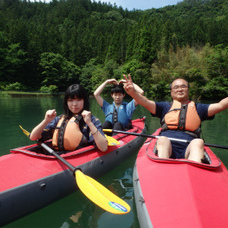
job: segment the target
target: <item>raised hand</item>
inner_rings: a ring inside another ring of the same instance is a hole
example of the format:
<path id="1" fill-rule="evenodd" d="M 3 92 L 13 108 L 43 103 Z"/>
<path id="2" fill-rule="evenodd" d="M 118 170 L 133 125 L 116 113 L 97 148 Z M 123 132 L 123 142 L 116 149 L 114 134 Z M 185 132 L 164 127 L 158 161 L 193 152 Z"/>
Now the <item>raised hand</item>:
<path id="1" fill-rule="evenodd" d="M 126 83 L 126 80 L 125 79 L 121 79 L 118 83 L 119 85 L 122 84 Z"/>
<path id="2" fill-rule="evenodd" d="M 106 80 L 107 85 L 108 84 L 112 84 L 117 85 L 119 84 L 117 80 L 113 78 L 114 79 L 110 79 Z"/>
<path id="3" fill-rule="evenodd" d="M 82 114 L 81 114 L 86 124 L 89 125 L 87 124 L 91 122 L 91 112 L 89 111 L 83 110 Z"/>
<path id="4" fill-rule="evenodd" d="M 51 122 L 57 115 L 57 113 L 55 109 L 51 109 L 53 110 L 48 110 L 45 115 L 45 120 L 49 122 Z"/>
<path id="5" fill-rule="evenodd" d="M 125 80 L 125 82 L 123 82 L 125 91 L 130 95 L 135 92 L 134 85 L 132 81 L 131 75 L 129 73 L 128 76 L 124 75 L 123 76 Z"/>

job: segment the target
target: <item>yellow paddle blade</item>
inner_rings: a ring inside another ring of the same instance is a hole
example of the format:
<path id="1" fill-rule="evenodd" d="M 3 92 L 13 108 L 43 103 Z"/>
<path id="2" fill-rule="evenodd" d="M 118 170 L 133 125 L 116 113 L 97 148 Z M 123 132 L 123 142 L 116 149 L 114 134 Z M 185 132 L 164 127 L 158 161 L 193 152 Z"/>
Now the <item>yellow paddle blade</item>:
<path id="1" fill-rule="evenodd" d="M 120 143 L 119 141 L 118 141 L 114 138 L 110 136 L 106 135 L 105 136 L 108 142 L 108 146 L 113 146 L 121 144 Z"/>
<path id="2" fill-rule="evenodd" d="M 25 135 L 29 137 L 30 134 L 27 130 L 23 129 L 21 125 L 19 125 L 19 126 Z"/>
<path id="3" fill-rule="evenodd" d="M 92 178 L 84 174 L 79 170 L 75 170 L 75 175 L 77 184 L 80 189 L 89 199 L 102 208 L 107 211 L 114 214 L 124 214 L 129 213 L 131 209 L 129 205 L 124 201 L 120 198 L 114 194 L 102 185 Z"/>

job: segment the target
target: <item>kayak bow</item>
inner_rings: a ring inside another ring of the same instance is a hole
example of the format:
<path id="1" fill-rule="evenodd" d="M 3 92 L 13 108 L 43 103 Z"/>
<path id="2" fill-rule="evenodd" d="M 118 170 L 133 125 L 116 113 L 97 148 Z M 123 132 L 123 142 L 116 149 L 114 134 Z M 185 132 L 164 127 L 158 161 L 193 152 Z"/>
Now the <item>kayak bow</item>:
<path id="1" fill-rule="evenodd" d="M 224 165 L 209 148 L 205 146 L 205 163 L 199 163 L 184 159 L 165 159 L 159 158 L 155 155 L 154 150 L 157 138 L 152 139 L 148 139 L 141 148 L 138 154 L 133 173 L 133 180 L 135 199 L 139 222 L 141 227 L 156 227 L 185 228 L 224 227 L 228 227 L 227 213 L 228 207 L 228 171 Z M 158 136 L 160 129 L 153 134 Z"/>

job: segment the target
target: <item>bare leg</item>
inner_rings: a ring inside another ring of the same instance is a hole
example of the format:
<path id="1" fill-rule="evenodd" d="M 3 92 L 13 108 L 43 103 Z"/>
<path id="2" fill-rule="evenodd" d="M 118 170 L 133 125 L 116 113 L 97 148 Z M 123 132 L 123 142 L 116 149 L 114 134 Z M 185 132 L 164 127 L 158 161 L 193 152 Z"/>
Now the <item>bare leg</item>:
<path id="1" fill-rule="evenodd" d="M 165 136 L 161 136 L 157 141 L 157 145 L 158 155 L 159 158 L 169 158 L 171 156 L 172 152 L 172 148 L 170 140 L 166 137 Z"/>
<path id="2" fill-rule="evenodd" d="M 204 141 L 201 139 L 193 139 L 188 146 L 186 150 L 185 157 L 187 159 L 192 160 L 197 162 L 201 162 L 201 158 L 202 160 L 204 156 Z"/>

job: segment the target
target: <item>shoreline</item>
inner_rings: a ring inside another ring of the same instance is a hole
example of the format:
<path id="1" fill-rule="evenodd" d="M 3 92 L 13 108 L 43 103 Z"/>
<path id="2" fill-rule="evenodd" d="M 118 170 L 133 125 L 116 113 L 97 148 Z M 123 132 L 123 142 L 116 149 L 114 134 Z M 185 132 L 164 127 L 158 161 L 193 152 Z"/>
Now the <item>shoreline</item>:
<path id="1" fill-rule="evenodd" d="M 0 96 L 15 97 L 33 97 L 46 96 L 50 97 L 51 96 L 60 96 L 64 94 L 62 93 L 57 93 L 53 94 L 49 93 L 31 92 L 24 92 L 20 91 L 22 92 L 14 91 L 0 91 Z"/>
<path id="2" fill-rule="evenodd" d="M 0 91 L 0 96 L 3 97 L 49 97 L 64 96 L 64 92 L 55 93 L 51 94 L 53 93 L 48 93 L 32 92 L 26 92 L 20 91 L 22 92 L 14 91 Z M 89 98 L 94 98 L 93 94 L 91 94 L 90 93 Z"/>

